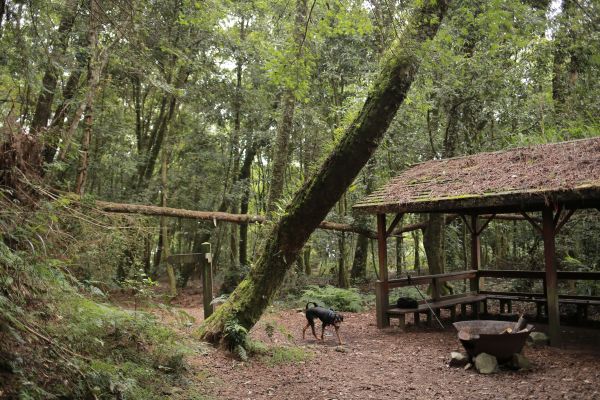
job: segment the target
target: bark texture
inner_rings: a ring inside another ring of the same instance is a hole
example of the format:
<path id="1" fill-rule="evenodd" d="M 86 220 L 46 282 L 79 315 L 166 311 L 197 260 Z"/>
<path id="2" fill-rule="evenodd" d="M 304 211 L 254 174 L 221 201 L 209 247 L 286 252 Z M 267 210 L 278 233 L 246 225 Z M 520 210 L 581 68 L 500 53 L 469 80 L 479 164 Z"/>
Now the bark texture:
<path id="1" fill-rule="evenodd" d="M 210 317 L 204 321 L 199 333 L 203 339 L 215 342 L 222 338 L 226 322 L 234 321 L 249 329 L 257 322 L 280 286 L 288 270 L 294 263 L 300 251 L 310 236 L 353 181 L 375 151 L 408 91 L 417 73 L 419 62 L 416 51 L 422 43 L 435 35 L 447 9 L 447 1 L 426 2 L 412 12 L 408 25 L 397 43 L 386 58 L 361 111 L 347 129 L 344 136 L 314 176 L 299 190 L 281 218 L 273 227 L 264 245 L 259 259 L 248 275 L 237 287 L 226 302 Z"/>

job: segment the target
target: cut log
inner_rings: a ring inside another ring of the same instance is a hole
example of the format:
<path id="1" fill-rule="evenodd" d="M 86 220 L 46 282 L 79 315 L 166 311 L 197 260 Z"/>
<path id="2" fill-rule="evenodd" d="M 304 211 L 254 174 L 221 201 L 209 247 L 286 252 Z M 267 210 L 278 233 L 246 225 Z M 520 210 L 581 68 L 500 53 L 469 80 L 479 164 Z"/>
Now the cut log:
<path id="1" fill-rule="evenodd" d="M 514 332 L 518 332 L 526 328 L 527 324 L 527 322 L 525 318 L 524 319 L 524 314 L 521 314 L 518 320 L 513 329 Z"/>

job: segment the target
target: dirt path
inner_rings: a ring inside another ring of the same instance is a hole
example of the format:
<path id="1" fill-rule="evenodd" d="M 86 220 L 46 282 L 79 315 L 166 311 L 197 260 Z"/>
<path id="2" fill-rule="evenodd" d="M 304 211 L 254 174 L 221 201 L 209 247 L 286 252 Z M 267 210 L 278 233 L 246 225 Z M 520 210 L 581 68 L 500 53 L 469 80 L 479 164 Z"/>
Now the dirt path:
<path id="1" fill-rule="evenodd" d="M 456 399 L 600 399 L 600 332 L 581 330 L 578 334 L 588 346 L 576 348 L 571 343 L 564 349 L 527 347 L 524 352 L 534 365 L 532 370 L 525 372 L 502 371 L 492 375 L 479 375 L 476 371 L 450 368 L 445 366 L 450 352 L 461 350 L 455 331 L 449 327 L 444 331 L 421 327 L 416 329 L 409 326 L 405 333 L 396 328 L 380 330 L 374 326 L 374 312 L 347 314 L 340 332 L 345 343 L 343 352 L 337 351 L 336 337 L 329 332 L 324 343 L 316 342 L 312 337 L 302 341 L 301 332 L 305 322 L 304 314 L 291 310 L 268 312 L 251 332 L 252 337 L 273 346 L 294 345 L 310 356 L 307 360 L 275 364 L 266 359 L 254 359 L 246 363 L 239 362 L 220 351 L 211 351 L 208 355 L 192 358 L 192 364 L 200 371 L 197 375 L 205 392 L 215 399 Z M 201 321 L 201 312 L 196 308 L 183 308 Z M 267 325 L 274 327 L 274 333 L 270 339 L 267 333 Z"/>

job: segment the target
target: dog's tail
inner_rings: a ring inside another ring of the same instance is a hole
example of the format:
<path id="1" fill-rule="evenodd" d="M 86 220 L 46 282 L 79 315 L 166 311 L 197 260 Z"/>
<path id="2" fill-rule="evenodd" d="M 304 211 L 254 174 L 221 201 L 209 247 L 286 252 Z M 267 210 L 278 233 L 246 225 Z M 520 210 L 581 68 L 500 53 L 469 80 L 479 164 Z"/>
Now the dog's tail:
<path id="1" fill-rule="evenodd" d="M 312 304 L 315 306 L 313 307 L 318 307 L 318 304 L 314 302 L 308 302 L 306 305 L 306 310 L 308 310 L 310 304 Z"/>

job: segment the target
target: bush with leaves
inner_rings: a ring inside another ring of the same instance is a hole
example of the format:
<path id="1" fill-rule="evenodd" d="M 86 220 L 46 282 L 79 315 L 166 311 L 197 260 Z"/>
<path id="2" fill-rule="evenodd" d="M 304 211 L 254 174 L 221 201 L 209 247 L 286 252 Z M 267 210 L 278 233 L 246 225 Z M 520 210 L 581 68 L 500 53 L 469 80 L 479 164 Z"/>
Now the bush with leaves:
<path id="1" fill-rule="evenodd" d="M 332 308 L 338 311 L 359 312 L 365 308 L 367 302 L 361 295 L 358 290 L 354 288 L 348 289 L 343 289 L 330 286 L 321 287 L 315 286 L 309 286 L 305 291 L 304 289 L 300 302 L 303 307 L 309 302 L 314 302 L 321 306 Z"/>

